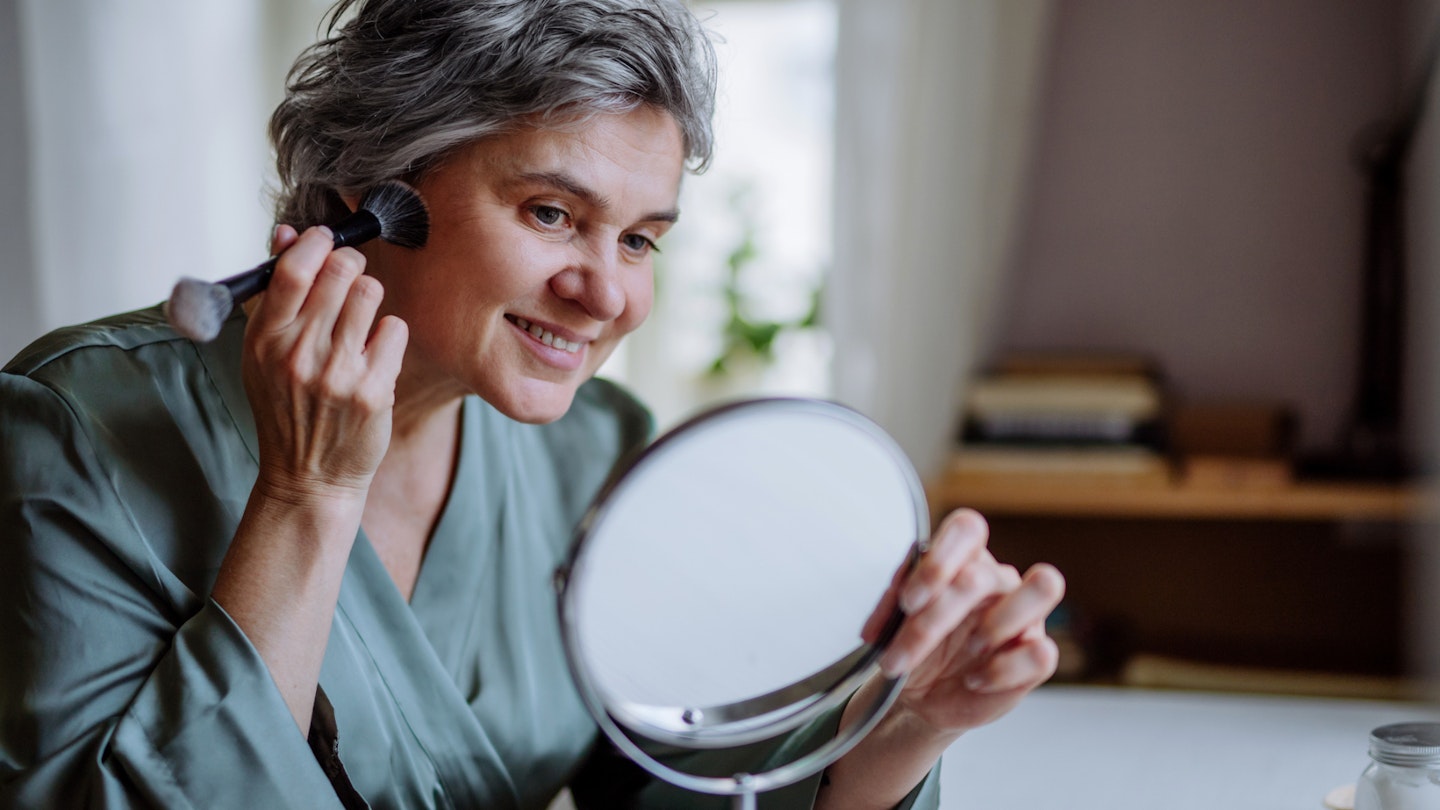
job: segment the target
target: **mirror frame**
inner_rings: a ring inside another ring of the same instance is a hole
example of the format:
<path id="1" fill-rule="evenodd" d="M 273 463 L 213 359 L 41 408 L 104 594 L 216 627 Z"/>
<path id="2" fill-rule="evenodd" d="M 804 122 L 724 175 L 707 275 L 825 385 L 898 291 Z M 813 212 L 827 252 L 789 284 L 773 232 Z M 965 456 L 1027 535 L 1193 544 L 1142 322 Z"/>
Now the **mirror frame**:
<path id="1" fill-rule="evenodd" d="M 609 502 L 624 485 L 627 475 L 694 429 L 716 421 L 739 418 L 756 409 L 773 410 L 780 408 L 839 420 L 865 433 L 886 451 L 905 480 L 915 507 L 916 536 L 904 564 L 913 568 L 928 542 L 930 515 L 923 486 L 907 456 L 884 430 L 860 413 L 831 401 L 804 398 L 765 398 L 742 400 L 713 407 L 681 423 L 620 463 L 602 486 L 576 530 L 566 561 L 556 572 L 557 604 L 566 659 L 580 696 L 605 735 L 628 757 L 652 774 L 678 787 L 707 794 L 746 796 L 788 785 L 822 770 L 859 742 L 885 715 L 902 689 L 906 677 L 886 678 L 868 706 L 862 707 L 862 720 L 839 729 L 836 735 L 814 750 L 764 773 L 714 777 L 678 771 L 649 754 L 635 738 L 691 750 L 726 748 L 778 737 L 851 700 L 861 685 L 879 674 L 878 661 L 898 630 L 904 615 L 897 606 L 888 618 L 875 644 L 861 644 L 850 654 L 813 675 L 769 693 L 725 706 L 709 708 L 686 721 L 694 731 L 678 732 L 640 723 L 637 729 L 624 721 L 625 710 L 612 706 L 583 662 L 571 583 L 583 572 L 589 537 L 604 524 Z"/>

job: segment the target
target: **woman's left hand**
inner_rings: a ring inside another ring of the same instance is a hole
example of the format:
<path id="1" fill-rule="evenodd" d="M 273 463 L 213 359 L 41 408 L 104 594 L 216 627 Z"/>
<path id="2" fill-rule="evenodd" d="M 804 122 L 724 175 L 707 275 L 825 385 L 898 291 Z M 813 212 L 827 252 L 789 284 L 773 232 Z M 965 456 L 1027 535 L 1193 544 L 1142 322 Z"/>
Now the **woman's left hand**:
<path id="1" fill-rule="evenodd" d="M 1013 566 L 999 564 L 987 549 L 988 527 L 983 518 L 972 510 L 957 510 L 944 520 L 913 571 L 901 570 L 863 630 L 864 639 L 872 642 L 897 604 L 906 616 L 880 664 L 887 675 L 911 673 L 896 706 L 940 735 L 955 735 L 998 719 L 1055 672 L 1058 655 L 1056 643 L 1045 634 L 1045 620 L 1064 595 L 1065 581 L 1057 569 L 1041 562 L 1020 575 Z"/>

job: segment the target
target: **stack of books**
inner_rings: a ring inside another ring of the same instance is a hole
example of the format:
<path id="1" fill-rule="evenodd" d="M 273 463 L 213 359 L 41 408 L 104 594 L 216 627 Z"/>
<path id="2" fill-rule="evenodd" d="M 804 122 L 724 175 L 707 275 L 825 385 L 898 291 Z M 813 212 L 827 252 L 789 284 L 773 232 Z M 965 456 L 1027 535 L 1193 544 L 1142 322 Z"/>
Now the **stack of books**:
<path id="1" fill-rule="evenodd" d="M 999 479 L 1025 478 L 1060 483 L 1137 486 L 1166 486 L 1171 480 L 1171 468 L 1166 456 L 1165 400 L 1158 372 L 1146 359 L 1132 356 L 1048 355 L 1009 356 L 972 384 L 967 393 L 958 446 L 951 463 L 950 476 L 962 479 L 972 476 L 989 484 Z"/>

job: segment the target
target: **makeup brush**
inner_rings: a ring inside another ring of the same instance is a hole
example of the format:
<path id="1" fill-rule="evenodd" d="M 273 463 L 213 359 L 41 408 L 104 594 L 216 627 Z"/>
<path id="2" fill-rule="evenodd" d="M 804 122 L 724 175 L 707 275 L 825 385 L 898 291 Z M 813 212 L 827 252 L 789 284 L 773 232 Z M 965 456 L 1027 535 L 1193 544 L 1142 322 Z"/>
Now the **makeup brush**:
<path id="1" fill-rule="evenodd" d="M 168 321 L 178 333 L 200 343 L 213 340 L 234 308 L 265 289 L 272 277 L 278 255 L 249 270 L 214 283 L 192 278 L 183 278 L 176 284 L 163 308 Z M 365 194 L 356 211 L 332 227 L 335 247 L 355 246 L 379 237 L 400 247 L 421 248 L 426 243 L 429 227 L 428 209 L 419 194 L 410 186 L 398 180 L 389 180 L 376 185 Z"/>

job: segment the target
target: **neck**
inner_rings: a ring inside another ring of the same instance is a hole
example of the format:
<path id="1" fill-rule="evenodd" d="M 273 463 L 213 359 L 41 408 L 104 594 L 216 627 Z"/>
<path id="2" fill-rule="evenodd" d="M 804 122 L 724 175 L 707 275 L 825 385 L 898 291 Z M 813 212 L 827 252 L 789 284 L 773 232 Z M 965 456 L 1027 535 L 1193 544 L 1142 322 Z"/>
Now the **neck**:
<path id="1" fill-rule="evenodd" d="M 458 462 L 462 394 L 450 386 L 423 385 L 403 373 L 397 382 L 390 446 L 375 473 L 361 523 L 403 597 L 409 599 L 417 582 L 423 556 L 438 523 L 454 478 Z"/>
<path id="2" fill-rule="evenodd" d="M 464 396 L 449 388 L 436 385 L 420 385 L 402 372 L 396 387 L 396 400 L 393 412 L 390 444 L 376 472 L 367 504 L 367 517 L 373 509 L 387 508 L 396 513 L 421 507 L 427 520 L 419 537 L 428 537 L 453 476 L 460 437 L 460 414 Z"/>
<path id="3" fill-rule="evenodd" d="M 458 415 L 465 393 L 459 386 L 436 375 L 428 375 L 415 370 L 408 357 L 396 383 L 392 425 L 391 447 L 404 447 L 413 443 L 424 443 L 427 437 L 433 440 L 437 433 L 453 432 L 458 426 Z"/>

